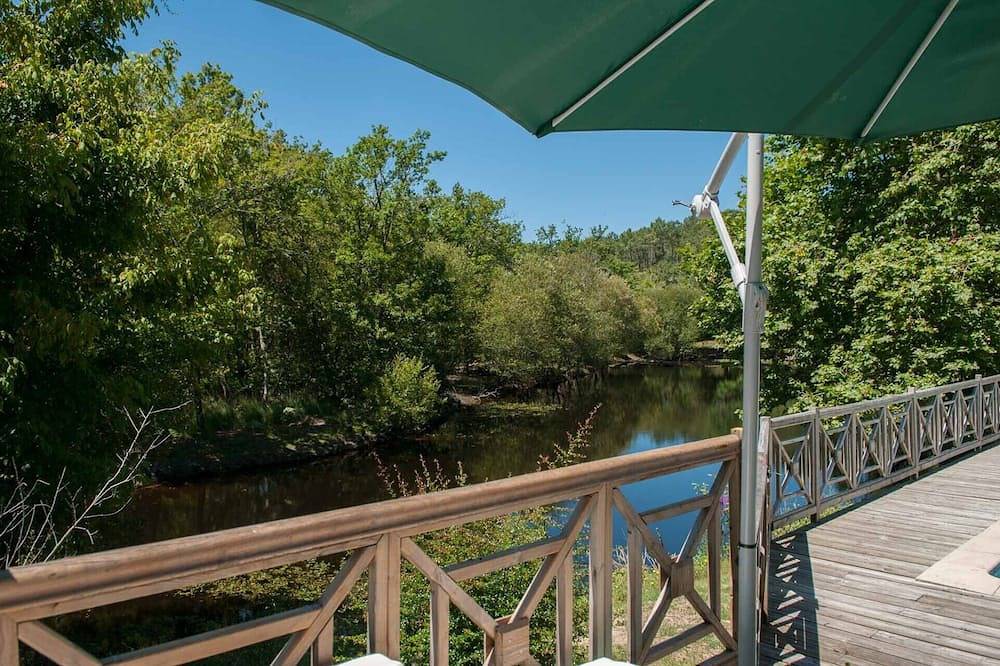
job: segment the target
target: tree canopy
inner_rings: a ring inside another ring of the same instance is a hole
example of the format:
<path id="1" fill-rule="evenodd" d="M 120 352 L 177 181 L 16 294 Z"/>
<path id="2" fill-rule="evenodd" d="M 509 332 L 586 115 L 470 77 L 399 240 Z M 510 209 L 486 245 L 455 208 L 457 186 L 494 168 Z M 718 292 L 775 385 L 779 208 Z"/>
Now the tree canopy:
<path id="1" fill-rule="evenodd" d="M 190 73 L 178 73 L 178 51 L 169 43 L 147 54 L 125 54 L 120 41 L 157 7 L 150 1 L 31 1 L 3 4 L 0 58 L 0 184 L 6 215 L 0 225 L 0 242 L 8 260 L 0 271 L 0 419 L 4 463 L 81 470 L 97 466 L 116 449 L 118 408 L 191 402 L 174 425 L 181 433 L 259 425 L 273 419 L 300 418 L 300 404 L 349 432 L 373 433 L 418 428 L 432 417 L 442 379 L 456 368 L 473 365 L 528 384 L 629 353 L 681 354 L 697 333 L 682 325 L 664 339 L 664 315 L 687 308 L 693 286 L 675 291 L 680 253 L 705 231 L 696 220 L 678 224 L 657 220 L 650 227 L 617 235 L 600 228 L 586 234 L 570 227 L 540 243 L 523 243 L 521 225 L 507 217 L 504 200 L 457 185 L 443 189 L 432 176 L 445 153 L 432 147 L 426 131 L 400 138 L 381 125 L 339 154 L 288 136 L 268 123 L 264 99 L 235 87 L 231 75 L 210 64 Z"/>
<path id="2" fill-rule="evenodd" d="M 764 339 L 766 397 L 770 407 L 837 404 L 915 387 L 930 386 L 997 370 L 1000 353 L 995 333 L 1000 307 L 996 269 L 1000 244 L 1000 157 L 1000 124 L 986 123 L 912 137 L 861 145 L 843 141 L 770 137 L 764 187 L 764 278 L 771 294 Z M 738 305 L 728 282 L 728 272 L 718 251 L 708 244 L 690 266 L 707 289 L 698 309 L 703 326 L 725 338 L 734 351 L 740 345 Z M 730 232 L 742 243 L 741 219 L 730 217 Z"/>

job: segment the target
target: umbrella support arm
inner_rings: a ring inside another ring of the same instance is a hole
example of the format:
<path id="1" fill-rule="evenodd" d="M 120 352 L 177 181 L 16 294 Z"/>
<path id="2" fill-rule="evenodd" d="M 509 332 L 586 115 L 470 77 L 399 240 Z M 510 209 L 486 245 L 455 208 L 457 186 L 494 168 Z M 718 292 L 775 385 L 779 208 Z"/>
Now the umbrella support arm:
<path id="1" fill-rule="evenodd" d="M 693 214 L 701 218 L 712 220 L 730 266 L 731 278 L 739 294 L 741 301 L 745 303 L 745 287 L 747 279 L 746 268 L 734 246 L 718 204 L 718 194 L 722 183 L 747 138 L 747 133 L 733 133 L 730 138 L 714 170 L 703 191 L 692 199 L 690 208 Z"/>
<path id="2" fill-rule="evenodd" d="M 738 607 L 732 610 L 737 618 L 738 666 L 755 666 L 757 658 L 758 605 L 757 601 L 758 551 L 759 536 L 756 527 L 756 504 L 763 499 L 756 496 L 756 453 L 759 424 L 760 350 L 768 293 L 761 280 L 761 227 L 763 160 L 763 135 L 735 133 L 731 137 L 704 191 L 692 199 L 691 212 L 699 217 L 712 219 L 730 267 L 731 276 L 742 302 L 742 326 L 744 337 L 742 394 L 742 437 L 740 479 L 740 521 L 730 529 L 738 529 L 737 573 Z M 748 143 L 747 160 L 746 239 L 745 256 L 742 262 L 733 243 L 718 205 L 718 190 L 744 141 Z"/>

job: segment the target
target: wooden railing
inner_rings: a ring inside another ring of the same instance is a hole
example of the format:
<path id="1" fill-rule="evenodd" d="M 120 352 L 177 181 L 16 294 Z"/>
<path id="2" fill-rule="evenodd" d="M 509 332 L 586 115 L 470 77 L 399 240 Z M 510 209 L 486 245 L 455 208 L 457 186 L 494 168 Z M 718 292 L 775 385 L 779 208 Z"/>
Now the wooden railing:
<path id="1" fill-rule="evenodd" d="M 21 643 L 59 664 L 182 664 L 285 636 L 289 637 L 271 664 L 294 665 L 308 654 L 313 664 L 330 664 L 333 656 L 334 614 L 360 578 L 368 573 L 368 651 L 400 656 L 400 570 L 404 559 L 427 579 L 430 589 L 430 663 L 440 665 L 448 662 L 449 615 L 453 608 L 467 616 L 484 634 L 484 663 L 500 666 L 535 663 L 528 641 L 529 622 L 543 595 L 554 582 L 556 589 L 556 651 L 558 664 L 572 664 L 574 566 L 589 567 L 589 645 L 592 656 L 612 656 L 612 513 L 618 511 L 627 526 L 627 625 L 629 658 L 636 663 L 653 662 L 705 636 L 715 635 L 724 647 L 713 663 L 722 663 L 735 656 L 735 633 L 724 625 L 721 581 L 723 496 L 728 492 L 731 525 L 738 524 L 738 436 L 728 436 L 438 492 L 0 571 L 0 666 L 17 665 Z M 339 572 L 315 604 L 100 660 L 42 622 L 47 618 L 180 589 L 185 587 L 337 553 L 345 553 Z M 570 516 L 556 536 L 463 562 L 436 563 L 413 538 L 448 527 L 553 504 L 572 505 Z M 636 509 L 621 491 L 628 484 L 710 464 L 720 464 L 709 493 L 647 510 Z M 532 560 L 540 561 L 534 578 L 508 616 L 494 618 L 461 586 L 464 581 Z M 655 523 L 693 512 L 696 516 L 680 552 L 670 553 L 653 529 Z M 673 636 L 662 637 L 661 626 L 673 599 L 686 598 L 700 619 Z M 642 568 L 647 555 L 660 570 L 661 591 L 648 614 L 643 611 Z M 694 560 L 702 543 L 708 542 L 708 601 L 694 587 Z M 583 538 L 590 554 L 585 565 L 574 558 L 574 545 Z"/>
<path id="2" fill-rule="evenodd" d="M 817 519 L 825 509 L 846 503 L 861 496 L 914 476 L 957 455 L 1000 439 L 1000 374 L 933 388 L 923 389 L 852 404 L 808 411 L 764 420 L 761 432 L 768 432 L 770 444 L 768 514 L 763 521 L 772 529 L 806 517 Z"/>

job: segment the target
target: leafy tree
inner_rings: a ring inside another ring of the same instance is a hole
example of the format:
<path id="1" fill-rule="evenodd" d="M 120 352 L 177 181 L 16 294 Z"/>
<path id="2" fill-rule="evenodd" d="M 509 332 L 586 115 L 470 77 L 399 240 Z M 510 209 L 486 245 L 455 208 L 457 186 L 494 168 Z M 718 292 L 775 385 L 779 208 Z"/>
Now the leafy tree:
<path id="1" fill-rule="evenodd" d="M 481 192 L 469 191 L 457 183 L 452 189 L 450 196 L 435 193 L 432 187 L 431 232 L 434 238 L 462 248 L 481 267 L 488 270 L 499 267 L 508 268 L 512 266 L 521 242 L 522 225 L 504 220 L 505 200 L 493 198 Z"/>
<path id="2" fill-rule="evenodd" d="M 102 430 L 108 404 L 122 404 L 135 395 L 134 381 L 114 371 L 122 359 L 113 335 L 117 318 L 134 304 L 120 298 L 115 288 L 121 255 L 136 247 L 148 229 L 152 203 L 196 186 L 215 169 L 218 154 L 195 142 L 181 155 L 158 121 L 160 112 L 173 104 L 173 73 L 177 54 L 169 45 L 148 55 L 126 56 L 118 41 L 126 30 L 133 30 L 153 7 L 149 0 L 67 1 L 28 0 L 0 5 L 0 195 L 5 213 L 0 229 L 0 250 L 6 258 L 0 271 L 0 366 L 3 370 L 2 458 L 62 463 L 88 461 L 83 434 Z"/>
<path id="3" fill-rule="evenodd" d="M 1000 198 L 1000 125 L 993 122 L 870 144 L 782 137 L 771 137 L 765 183 L 765 241 L 764 274 L 771 296 L 765 335 L 767 401 L 772 405 L 826 404 L 869 397 L 918 385 L 931 385 L 994 371 L 1000 363 L 994 331 L 999 293 L 988 273 L 995 260 L 1000 231 L 997 203 Z M 700 305 L 703 325 L 716 332 L 738 331 L 738 310 L 720 253 L 706 253 L 694 264 L 708 290 Z M 729 228 L 738 241 L 742 236 L 734 219 Z M 740 339 L 729 334 L 730 347 L 736 349 Z"/>
<path id="4" fill-rule="evenodd" d="M 166 194 L 167 200 L 147 211 L 148 220 L 135 247 L 121 253 L 115 262 L 112 283 L 116 297 L 129 304 L 114 323 L 113 340 L 120 361 L 119 372 L 138 379 L 135 398 L 154 400 L 169 396 L 173 399 L 192 398 L 200 417 L 204 394 L 226 381 L 225 366 L 233 364 L 253 326 L 259 310 L 260 291 L 248 270 L 237 227 L 229 216 L 220 213 L 232 185 L 260 151 L 263 138 L 253 120 L 263 107 L 256 97 L 247 98 L 232 84 L 230 75 L 208 65 L 198 73 L 184 76 L 171 86 L 172 102 L 157 113 L 157 131 L 170 143 L 164 151 L 172 157 L 196 151 L 216 157 L 209 176 L 186 187 L 176 186 Z"/>
<path id="5" fill-rule="evenodd" d="M 606 272 L 588 255 L 580 253 L 551 255 L 528 255 L 510 272 L 496 279 L 485 302 L 479 332 L 487 365 L 501 374 L 522 380 L 550 377 L 569 369 L 606 365 L 614 356 L 638 349 L 642 341 L 639 326 L 639 307 L 634 294 L 625 281 Z"/>
<path id="6" fill-rule="evenodd" d="M 393 360 L 374 388 L 371 402 L 374 407 L 376 424 L 382 432 L 411 432 L 424 426 L 435 416 L 440 405 L 440 383 L 433 370 L 418 359 L 407 357 L 400 355 Z"/>
<path id="7" fill-rule="evenodd" d="M 680 283 L 665 284 L 653 281 L 641 291 L 643 298 L 647 300 L 649 305 L 645 322 L 645 338 L 644 347 L 648 354 L 661 358 L 676 359 L 681 357 L 698 341 L 699 333 L 698 323 L 692 308 L 701 294 L 700 290 L 691 285 Z"/>
<path id="8" fill-rule="evenodd" d="M 283 406 L 308 404 L 345 428 L 369 426 L 358 412 L 379 413 L 386 428 L 417 428 L 429 412 L 424 393 L 398 385 L 401 358 L 421 365 L 420 385 L 481 357 L 504 374 L 522 377 L 555 376 L 568 369 L 602 365 L 615 355 L 664 345 L 668 307 L 679 283 L 678 258 L 700 231 L 691 223 L 655 222 L 650 228 L 618 235 L 602 227 L 545 230 L 538 245 L 521 243 L 522 226 L 505 218 L 504 201 L 456 185 L 446 192 L 430 176 L 444 153 L 430 149 L 426 131 L 399 139 L 379 125 L 340 155 L 286 136 L 266 123 L 262 98 L 243 93 L 226 73 L 211 64 L 185 76 L 176 74 L 178 54 L 169 43 L 147 55 L 125 55 L 119 40 L 155 8 L 154 0 L 30 0 L 0 5 L 0 145 L 0 186 L 7 214 L 0 224 L 0 244 L 9 260 L 0 271 L 0 419 L 3 462 L 99 468 L 114 439 L 110 415 L 118 407 L 189 402 L 201 435 L 218 425 L 264 427 L 282 421 Z"/>

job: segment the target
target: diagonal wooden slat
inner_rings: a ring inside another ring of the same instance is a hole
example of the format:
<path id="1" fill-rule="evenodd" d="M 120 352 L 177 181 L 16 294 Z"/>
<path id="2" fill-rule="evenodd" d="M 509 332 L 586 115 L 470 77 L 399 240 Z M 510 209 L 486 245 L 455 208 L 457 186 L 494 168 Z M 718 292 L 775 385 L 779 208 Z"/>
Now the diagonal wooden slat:
<path id="1" fill-rule="evenodd" d="M 673 564 L 673 559 L 664 548 L 659 537 L 652 532 L 649 526 L 617 487 L 613 491 L 613 500 L 615 505 L 631 527 L 635 529 L 641 536 L 646 548 L 657 561 L 661 568 L 669 572 Z"/>
<path id="2" fill-rule="evenodd" d="M 565 527 L 560 534 L 563 544 L 559 550 L 545 559 L 516 608 L 510 617 L 510 621 L 514 622 L 529 618 L 559 571 L 559 567 L 565 558 L 570 556 L 576 539 L 595 505 L 595 496 L 591 495 L 579 500 Z"/>
<path id="3" fill-rule="evenodd" d="M 736 466 L 733 461 L 728 461 L 722 464 L 708 493 L 713 499 L 712 505 L 700 511 L 682 548 L 678 559 L 687 559 L 693 556 L 695 551 L 705 532 L 712 514 L 720 509 L 720 499 Z"/>
<path id="4" fill-rule="evenodd" d="M 466 592 L 414 542 L 409 538 L 402 538 L 400 544 L 401 554 L 433 583 L 439 586 L 449 598 L 451 602 L 465 614 L 491 638 L 496 635 L 496 621 Z"/>
<path id="5" fill-rule="evenodd" d="M 651 647 L 644 659 L 643 663 L 651 663 L 679 650 L 696 641 L 706 636 L 710 635 L 713 631 L 712 626 L 708 623 L 701 623 L 687 629 L 672 637 L 662 642 Z"/>
<path id="6" fill-rule="evenodd" d="M 374 546 L 354 551 L 346 561 L 320 598 L 318 612 L 309 626 L 291 635 L 281 650 L 271 662 L 271 666 L 293 666 L 298 663 L 331 620 L 337 609 L 350 592 L 351 589 L 373 560 L 375 553 Z"/>
<path id="7" fill-rule="evenodd" d="M 63 666 L 100 666 L 101 661 L 61 635 L 39 621 L 30 621 L 18 625 L 18 636 L 21 641 L 42 655 Z"/>
<path id="8" fill-rule="evenodd" d="M 737 643 L 722 624 L 720 619 L 716 614 L 702 598 L 697 591 L 692 590 L 685 596 L 692 606 L 705 622 L 709 623 L 713 628 L 720 641 L 728 648 L 736 651 Z"/>
<path id="9" fill-rule="evenodd" d="M 669 579 L 661 581 L 661 589 L 648 617 L 643 626 L 641 634 L 641 649 L 638 663 L 646 663 L 650 651 L 655 641 L 658 632 L 673 600 L 670 590 Z"/>

